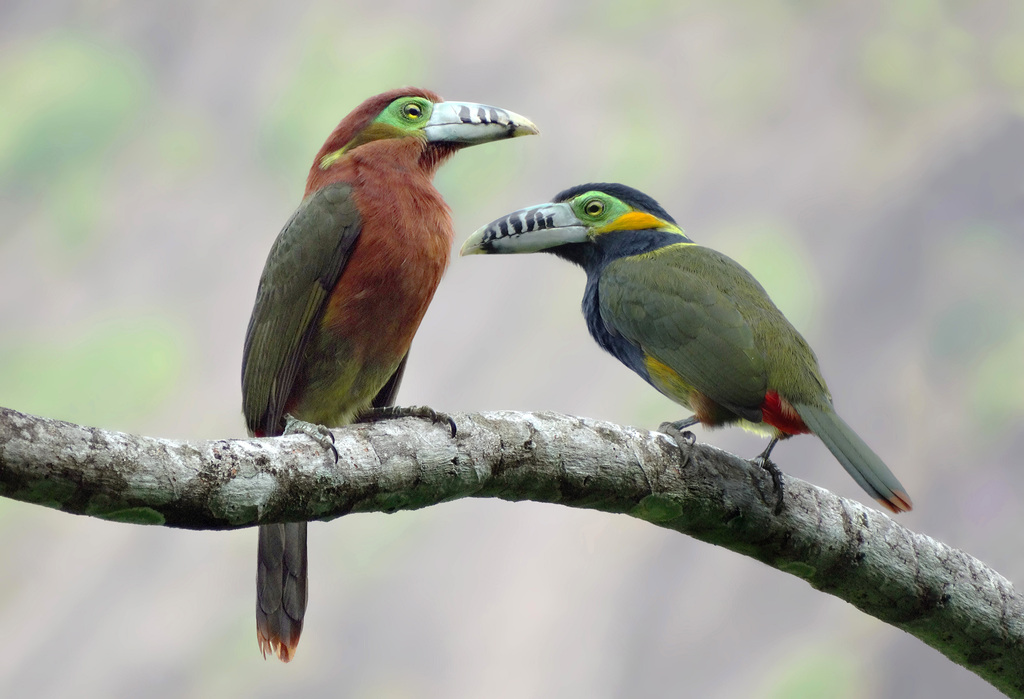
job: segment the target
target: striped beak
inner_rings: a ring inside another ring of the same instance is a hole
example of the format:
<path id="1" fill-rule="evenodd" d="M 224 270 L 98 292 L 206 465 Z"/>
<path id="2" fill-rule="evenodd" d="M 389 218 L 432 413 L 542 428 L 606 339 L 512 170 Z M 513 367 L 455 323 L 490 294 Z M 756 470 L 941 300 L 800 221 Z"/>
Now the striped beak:
<path id="1" fill-rule="evenodd" d="M 434 105 L 429 119 L 423 130 L 429 142 L 466 146 L 539 133 L 537 128 L 529 119 L 510 111 L 495 107 L 473 103 L 445 101 Z"/>
<path id="2" fill-rule="evenodd" d="M 588 227 L 579 220 L 568 203 L 547 203 L 522 209 L 498 219 L 476 231 L 464 242 L 459 255 L 484 254 L 507 254 L 535 252 L 565 244 L 586 242 L 589 238 Z"/>

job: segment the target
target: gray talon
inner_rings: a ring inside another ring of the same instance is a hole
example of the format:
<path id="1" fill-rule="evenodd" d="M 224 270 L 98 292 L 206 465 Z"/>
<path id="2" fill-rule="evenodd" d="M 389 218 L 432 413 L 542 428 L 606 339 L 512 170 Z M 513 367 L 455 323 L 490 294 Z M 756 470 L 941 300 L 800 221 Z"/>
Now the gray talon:
<path id="1" fill-rule="evenodd" d="M 759 456 L 753 459 L 752 463 L 758 465 L 768 473 L 772 480 L 773 486 L 777 496 L 776 503 L 773 509 L 773 515 L 780 515 L 784 505 L 784 484 L 782 472 L 774 462 L 767 458 Z"/>
<path id="2" fill-rule="evenodd" d="M 447 423 L 451 436 L 455 437 L 457 433 L 457 427 L 453 418 L 446 413 L 437 411 L 427 406 L 411 406 L 407 407 L 391 406 L 373 408 L 360 414 L 355 422 L 366 423 L 382 420 L 412 417 L 429 420 L 435 424 Z"/>
<path id="3" fill-rule="evenodd" d="M 304 434 L 314 440 L 324 449 L 328 449 L 333 453 L 335 465 L 338 463 L 340 456 L 335 444 L 335 438 L 331 430 L 324 425 L 301 420 L 289 414 L 285 414 L 285 429 L 283 434 Z"/>

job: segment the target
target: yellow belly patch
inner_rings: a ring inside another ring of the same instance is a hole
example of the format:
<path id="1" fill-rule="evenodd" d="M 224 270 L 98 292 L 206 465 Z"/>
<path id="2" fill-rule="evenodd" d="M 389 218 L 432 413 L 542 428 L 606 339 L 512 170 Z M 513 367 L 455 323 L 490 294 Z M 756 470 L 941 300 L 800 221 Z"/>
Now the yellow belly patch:
<path id="1" fill-rule="evenodd" d="M 659 391 L 686 408 L 691 409 L 690 398 L 695 389 L 692 385 L 688 384 L 675 370 L 652 356 L 645 354 L 645 365 L 652 382 Z"/>
<path id="2" fill-rule="evenodd" d="M 658 390 L 671 399 L 688 409 L 695 410 L 691 402 L 692 397 L 696 390 L 693 386 L 687 383 L 677 372 L 667 365 L 653 357 L 645 354 L 645 365 L 653 383 Z M 763 436 L 781 436 L 775 428 L 765 423 L 754 423 L 744 419 L 739 419 L 734 422 L 730 420 L 730 424 L 736 424 L 745 430 Z M 710 428 L 717 426 L 717 424 L 705 425 Z"/>

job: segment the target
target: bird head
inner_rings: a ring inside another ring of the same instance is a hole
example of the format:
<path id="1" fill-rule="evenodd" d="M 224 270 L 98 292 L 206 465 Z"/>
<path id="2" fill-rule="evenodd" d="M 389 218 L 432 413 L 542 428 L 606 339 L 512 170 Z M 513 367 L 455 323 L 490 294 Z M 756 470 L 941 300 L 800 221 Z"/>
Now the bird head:
<path id="1" fill-rule="evenodd" d="M 626 185 L 607 183 L 590 183 L 570 188 L 558 194 L 552 202 L 521 209 L 496 220 L 478 230 L 465 241 L 460 254 L 502 254 L 549 251 L 583 264 L 581 256 L 591 259 L 583 250 L 615 247 L 618 254 L 637 254 L 647 247 L 689 241 L 670 215 L 651 197 Z"/>
<path id="2" fill-rule="evenodd" d="M 335 129 L 318 154 L 312 169 L 327 170 L 343 159 L 346 155 L 367 144 L 391 139 L 413 139 L 421 145 L 429 163 L 435 165 L 447 155 L 462 147 L 520 136 L 539 133 L 537 127 L 528 119 L 505 109 L 472 103 L 443 101 L 439 95 L 427 90 L 408 87 L 389 91 L 368 99 L 351 112 Z"/>

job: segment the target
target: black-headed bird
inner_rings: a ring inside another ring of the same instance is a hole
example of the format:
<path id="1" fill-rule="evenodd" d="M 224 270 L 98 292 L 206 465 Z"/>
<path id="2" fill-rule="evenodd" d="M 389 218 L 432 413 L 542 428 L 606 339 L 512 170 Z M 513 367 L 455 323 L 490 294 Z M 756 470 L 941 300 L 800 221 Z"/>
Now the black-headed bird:
<path id="1" fill-rule="evenodd" d="M 768 435 L 772 439 L 758 460 L 773 475 L 782 505 L 781 476 L 768 457 L 779 440 L 801 433 L 815 433 L 864 490 L 892 512 L 908 511 L 913 507 L 907 492 L 885 464 L 836 413 L 813 351 L 750 273 L 730 257 L 691 241 L 666 211 L 648 195 L 621 184 L 593 183 L 576 186 L 559 193 L 553 201 L 513 212 L 476 231 L 463 245 L 461 255 L 549 252 L 582 267 L 587 275 L 582 309 L 589 331 L 597 343 L 667 397 L 693 412 L 692 417 L 671 424 L 677 431 L 698 423 L 708 427 L 736 424 Z"/>

